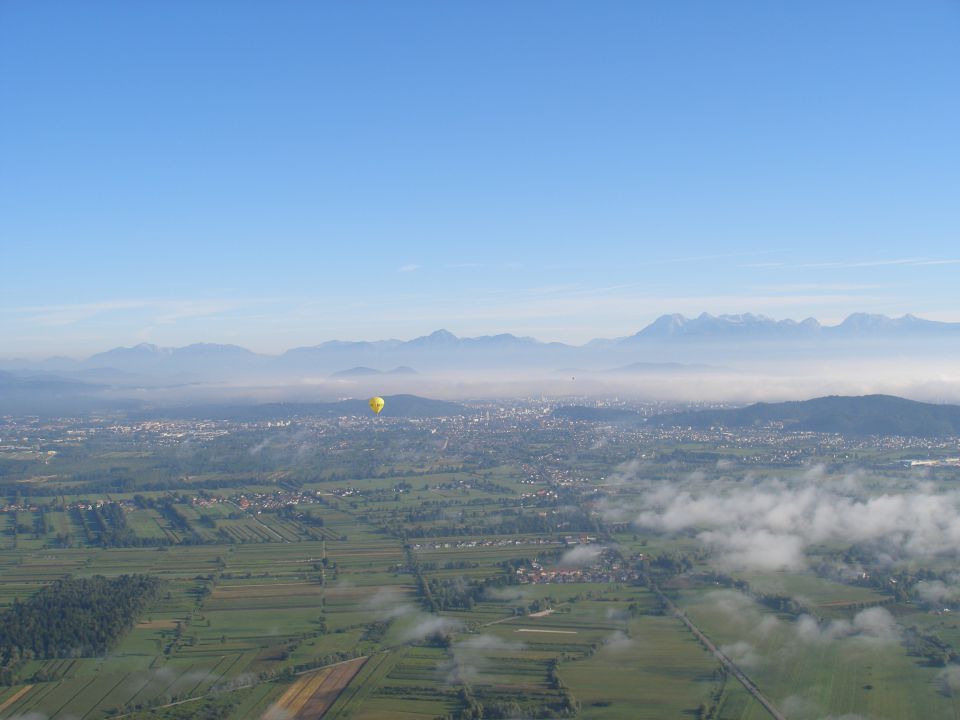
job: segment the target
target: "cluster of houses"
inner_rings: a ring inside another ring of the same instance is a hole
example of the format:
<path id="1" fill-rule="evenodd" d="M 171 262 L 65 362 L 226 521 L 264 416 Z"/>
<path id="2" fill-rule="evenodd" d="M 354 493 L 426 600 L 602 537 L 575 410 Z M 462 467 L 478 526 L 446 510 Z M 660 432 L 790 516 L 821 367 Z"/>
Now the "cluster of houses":
<path id="1" fill-rule="evenodd" d="M 541 563 L 534 561 L 520 567 L 515 570 L 517 581 L 522 584 L 600 583 L 629 582 L 639 579 L 639 575 L 632 567 L 620 561 L 610 561 L 602 554 L 595 565 L 581 567 L 545 567 Z"/>
<path id="2" fill-rule="evenodd" d="M 253 506 L 262 510 L 272 510 L 281 509 L 289 505 L 314 504 L 319 502 L 318 498 L 319 492 L 278 491 L 273 493 L 267 493 L 249 492 L 236 495 L 229 498 L 230 502 L 245 510 Z M 193 504 L 204 504 L 197 501 L 205 501 L 209 504 L 220 502 L 224 502 L 224 498 L 193 498 Z"/>
<path id="3" fill-rule="evenodd" d="M 409 546 L 414 550 L 468 549 L 472 548 L 518 546 L 523 545 L 563 545 L 565 542 L 539 537 L 531 538 L 489 539 L 437 542 L 416 543 Z"/>

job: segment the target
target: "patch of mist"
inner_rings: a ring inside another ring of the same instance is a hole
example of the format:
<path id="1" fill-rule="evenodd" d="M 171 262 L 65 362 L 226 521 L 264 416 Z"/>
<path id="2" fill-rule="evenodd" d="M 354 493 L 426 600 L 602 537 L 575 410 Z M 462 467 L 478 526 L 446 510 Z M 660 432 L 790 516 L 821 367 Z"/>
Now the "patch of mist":
<path id="1" fill-rule="evenodd" d="M 949 665 L 937 674 L 937 681 L 940 686 L 942 691 L 948 696 L 952 696 L 960 692 L 960 665 Z"/>
<path id="2" fill-rule="evenodd" d="M 624 622 L 630 619 L 630 614 L 625 610 L 618 608 L 608 608 L 605 613 L 606 619 Z"/>
<path id="3" fill-rule="evenodd" d="M 560 566 L 569 567 L 579 567 L 591 565 L 597 561 L 603 553 L 604 547 L 595 545 L 579 545 L 564 553 L 558 563 Z"/>
<path id="4" fill-rule="evenodd" d="M 799 570 L 805 567 L 804 547 L 801 538 L 789 535 L 761 530 L 736 529 L 728 532 L 708 531 L 702 532 L 699 536 L 716 554 L 718 566 L 735 570 L 750 569 L 771 571 L 786 570 Z"/>
<path id="5" fill-rule="evenodd" d="M 780 708 L 784 715 L 793 720 L 870 720 L 865 716 L 853 713 L 839 715 L 829 714 L 824 711 L 817 700 L 799 695 L 791 695 L 784 699 Z"/>
<path id="6" fill-rule="evenodd" d="M 508 641 L 491 634 L 482 634 L 451 644 L 449 657 L 438 665 L 437 669 L 444 682 L 453 685 L 475 682 L 481 674 L 495 668 L 495 658 L 499 656 L 508 656 L 526 648 L 525 643 Z"/>
<path id="7" fill-rule="evenodd" d="M 616 498 L 603 497 L 594 503 L 594 510 L 600 514 L 606 522 L 613 523 L 617 523 L 628 522 L 633 519 L 635 513 L 630 507 L 626 506 Z"/>
<path id="8" fill-rule="evenodd" d="M 379 620 L 388 620 L 398 618 L 418 612 L 416 606 L 409 602 L 409 596 L 402 592 L 393 588 L 382 588 L 363 602 L 362 607 L 374 613 Z"/>
<path id="9" fill-rule="evenodd" d="M 426 614 L 416 610 L 415 613 L 405 613 L 411 620 L 410 624 L 402 631 L 399 638 L 400 642 L 415 642 L 423 640 L 435 635 L 448 635 L 461 629 L 464 625 L 460 622 L 446 617 Z"/>
<path id="10" fill-rule="evenodd" d="M 916 584 L 915 589 L 917 594 L 920 599 L 928 603 L 935 604 L 952 604 L 960 602 L 960 585 L 956 584 L 948 584 L 940 580 L 932 581 L 920 581 Z"/>
<path id="11" fill-rule="evenodd" d="M 790 718 L 809 718 L 816 714 L 819 710 L 819 704 L 811 698 L 798 695 L 792 695 L 785 698 L 780 704 L 780 708 L 784 715 Z"/>
<path id="12" fill-rule="evenodd" d="M 227 680 L 219 682 L 211 689 L 211 693 L 218 693 L 227 692 L 259 683 L 259 677 L 253 673 L 242 673 L 242 674 L 232 677 Z"/>
<path id="13" fill-rule="evenodd" d="M 604 484 L 612 486 L 617 486 L 633 484 L 639 480 L 641 472 L 650 464 L 637 459 L 634 459 L 618 465 L 613 472 L 605 478 Z"/>
<path id="14" fill-rule="evenodd" d="M 753 669 L 762 666 L 762 657 L 756 649 L 751 643 L 744 641 L 737 641 L 737 642 L 720 646 L 720 651 L 730 659 L 734 664 L 745 669 Z"/>
<path id="15" fill-rule="evenodd" d="M 615 654 L 623 653 L 631 649 L 636 645 L 636 641 L 624 632 L 620 630 L 616 630 L 604 639 L 601 646 L 601 651 L 606 653 Z"/>
<path id="16" fill-rule="evenodd" d="M 782 626 L 782 622 L 773 614 L 764 610 L 753 598 L 736 590 L 722 589 L 709 592 L 704 597 L 704 601 L 708 603 L 710 608 L 724 615 L 727 625 L 737 629 L 739 633 L 757 639 L 763 639 Z"/>
<path id="17" fill-rule="evenodd" d="M 523 650 L 526 646 L 523 642 L 508 641 L 492 634 L 483 634 L 474 636 L 454 644 L 454 649 L 460 649 L 508 653 Z"/>
<path id="18" fill-rule="evenodd" d="M 483 590 L 483 597 L 488 600 L 514 602 L 528 598 L 529 593 L 516 587 L 511 586 L 499 587 L 489 586 Z"/>
<path id="19" fill-rule="evenodd" d="M 862 641 L 881 643 L 893 643 L 899 641 L 901 634 L 894 618 L 887 610 L 881 607 L 872 607 L 861 611 L 855 615 L 852 621 L 834 620 L 827 622 L 820 622 L 808 615 L 801 615 L 793 626 L 796 640 L 806 644 L 827 644 L 842 638 L 855 638 Z"/>

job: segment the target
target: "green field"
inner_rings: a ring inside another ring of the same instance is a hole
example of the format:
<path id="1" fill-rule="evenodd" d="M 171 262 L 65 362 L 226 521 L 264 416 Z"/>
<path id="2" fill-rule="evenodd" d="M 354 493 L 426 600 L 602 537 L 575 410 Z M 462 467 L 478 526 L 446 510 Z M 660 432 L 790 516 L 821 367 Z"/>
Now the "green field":
<path id="1" fill-rule="evenodd" d="M 949 649 L 960 646 L 960 629 L 949 613 L 922 606 L 887 582 L 843 579 L 825 570 L 853 549 L 834 543 L 808 549 L 802 571 L 729 569 L 702 541 L 695 526 L 675 533 L 643 530 L 609 510 L 632 505 L 646 491 L 611 480 L 620 461 L 640 455 L 660 458 L 643 466 L 644 475 L 666 483 L 709 484 L 722 472 L 718 457 L 752 463 L 765 448 L 728 448 L 690 441 L 658 441 L 609 430 L 554 428 L 540 418 L 529 421 L 521 443 L 512 424 L 489 436 L 465 428 L 449 432 L 435 419 L 356 430 L 332 421 L 288 433 L 242 424 L 190 444 L 161 433 L 150 442 L 103 433 L 97 453 L 72 440 L 57 445 L 57 455 L 29 454 L 6 460 L 14 488 L 0 517 L 0 607 L 5 609 L 61 578 L 149 573 L 165 581 L 161 594 L 105 657 L 25 658 L 6 669 L 8 684 L 0 687 L 0 718 L 96 719 L 105 718 L 271 718 L 271 705 L 306 672 L 360 656 L 368 660 L 324 716 L 337 719 L 544 718 L 752 720 L 770 716 L 657 594 L 657 587 L 792 720 L 823 718 L 960 717 L 960 673 Z M 910 475 L 892 470 L 863 484 L 873 496 L 910 486 Z M 801 483 L 807 467 L 750 467 L 749 482 L 767 473 Z M 890 627 L 853 632 L 859 613 L 870 609 Z M 925 559 L 924 573 L 952 571 L 952 557 Z M 897 568 L 903 583 L 917 583 L 919 570 Z M 591 560 L 570 560 L 579 550 Z"/>

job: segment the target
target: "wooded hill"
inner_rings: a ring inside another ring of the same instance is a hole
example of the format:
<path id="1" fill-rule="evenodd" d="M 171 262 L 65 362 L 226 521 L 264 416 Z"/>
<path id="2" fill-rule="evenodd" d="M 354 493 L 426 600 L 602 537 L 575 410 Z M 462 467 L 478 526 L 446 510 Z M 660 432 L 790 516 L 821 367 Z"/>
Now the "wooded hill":
<path id="1" fill-rule="evenodd" d="M 960 435 L 960 406 L 924 403 L 887 395 L 868 395 L 864 396 L 831 396 L 802 401 L 775 403 L 757 403 L 743 408 L 670 413 L 651 418 L 650 422 L 658 425 L 700 428 L 723 427 L 730 429 L 772 426 L 794 431 L 804 431 L 864 436 L 869 435 L 895 435 L 917 437 L 943 437 Z"/>

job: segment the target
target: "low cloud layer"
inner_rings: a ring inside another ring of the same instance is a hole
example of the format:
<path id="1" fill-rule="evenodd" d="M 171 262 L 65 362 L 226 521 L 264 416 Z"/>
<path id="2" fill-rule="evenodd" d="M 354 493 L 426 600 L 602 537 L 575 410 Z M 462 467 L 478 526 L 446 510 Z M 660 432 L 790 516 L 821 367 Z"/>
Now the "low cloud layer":
<path id="1" fill-rule="evenodd" d="M 808 644 L 825 644 L 844 637 L 855 637 L 859 639 L 884 643 L 897 642 L 901 636 L 894 617 L 885 609 L 880 607 L 872 607 L 857 613 L 851 621 L 838 620 L 822 623 L 807 615 L 800 616 L 795 625 L 795 634 L 799 641 Z"/>
<path id="2" fill-rule="evenodd" d="M 806 552 L 814 545 L 832 544 L 869 546 L 891 561 L 906 558 L 942 556 L 955 557 L 960 547 L 960 491 L 939 489 L 917 478 L 908 489 L 873 490 L 862 475 L 852 474 L 842 478 L 828 478 L 818 467 L 789 482 L 774 478 L 726 475 L 710 480 L 699 474 L 677 482 L 649 481 L 643 477 L 643 465 L 629 465 L 613 477 L 615 483 L 635 490 L 628 498 L 635 503 L 631 515 L 637 527 L 668 533 L 693 533 L 712 550 L 716 564 L 733 569 L 800 570 L 807 566 Z M 624 503 L 615 510 L 600 507 L 612 519 L 622 519 Z"/>
<path id="3" fill-rule="evenodd" d="M 442 616 L 430 615 L 418 612 L 413 618 L 414 622 L 402 631 L 399 638 L 401 642 L 414 642 L 423 640 L 433 635 L 445 635 L 462 629 L 462 623 Z"/>
<path id="4" fill-rule="evenodd" d="M 482 673 L 496 670 L 496 657 L 513 655 L 526 647 L 523 643 L 508 641 L 491 634 L 474 635 L 450 646 L 450 657 L 437 668 L 446 683 L 453 684 L 470 683 L 475 682 Z"/>
<path id="5" fill-rule="evenodd" d="M 409 595 L 391 587 L 387 587 L 379 590 L 363 603 L 364 608 L 375 613 L 379 620 L 390 620 L 415 613 L 420 611 L 409 600 Z"/>
<path id="6" fill-rule="evenodd" d="M 960 602 L 960 585 L 957 581 L 958 579 L 954 577 L 949 584 L 939 580 L 918 582 L 915 588 L 918 598 L 930 604 L 954 604 Z"/>

